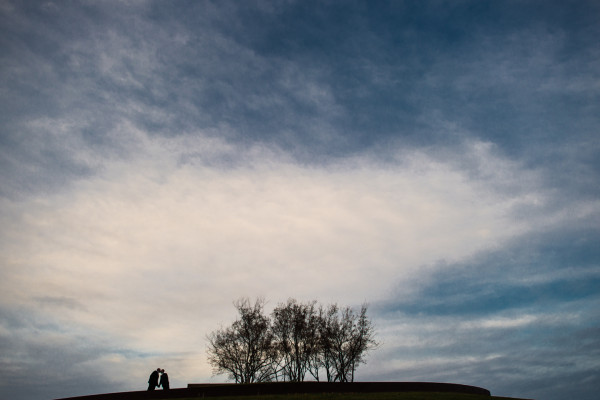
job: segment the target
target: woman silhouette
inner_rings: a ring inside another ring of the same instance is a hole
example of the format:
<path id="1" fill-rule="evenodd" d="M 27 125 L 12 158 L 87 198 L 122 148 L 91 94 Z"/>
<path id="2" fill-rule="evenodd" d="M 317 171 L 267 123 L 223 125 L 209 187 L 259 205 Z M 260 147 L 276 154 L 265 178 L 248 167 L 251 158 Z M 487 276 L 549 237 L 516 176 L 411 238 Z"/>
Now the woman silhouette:
<path id="1" fill-rule="evenodd" d="M 168 390 L 170 389 L 168 375 L 163 368 L 161 371 L 162 374 L 160 378 L 160 382 L 158 386 L 162 386 L 163 390 Z"/>

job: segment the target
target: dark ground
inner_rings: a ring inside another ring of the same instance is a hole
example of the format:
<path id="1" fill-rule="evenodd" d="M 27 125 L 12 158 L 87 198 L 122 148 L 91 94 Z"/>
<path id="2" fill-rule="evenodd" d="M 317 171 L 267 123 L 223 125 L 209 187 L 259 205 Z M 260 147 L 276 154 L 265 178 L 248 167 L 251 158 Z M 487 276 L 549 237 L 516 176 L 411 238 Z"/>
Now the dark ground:
<path id="1" fill-rule="evenodd" d="M 475 394 L 490 396 L 490 392 L 482 388 L 464 385 L 444 383 L 418 382 L 359 382 L 345 383 L 313 382 L 277 382 L 273 383 L 235 384 L 189 384 L 187 388 L 166 390 L 126 392 L 75 397 L 67 398 L 71 400 L 133 400 L 199 397 L 242 396 L 300 393 L 365 393 L 388 392 L 441 392 Z"/>

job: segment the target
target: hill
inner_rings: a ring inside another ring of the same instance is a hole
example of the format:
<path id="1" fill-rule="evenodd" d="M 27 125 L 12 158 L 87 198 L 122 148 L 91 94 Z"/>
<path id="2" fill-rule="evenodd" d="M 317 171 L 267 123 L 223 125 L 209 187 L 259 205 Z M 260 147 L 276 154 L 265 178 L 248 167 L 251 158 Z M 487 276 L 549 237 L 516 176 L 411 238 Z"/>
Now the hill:
<path id="1" fill-rule="evenodd" d="M 447 383 L 423 382 L 363 382 L 343 383 L 313 382 L 275 382 L 273 383 L 234 384 L 190 384 L 185 389 L 127 392 L 74 397 L 65 400 L 159 400 L 176 399 L 189 400 L 201 397 L 217 397 L 221 400 L 255 400 L 259 399 L 276 400 L 403 400 L 497 400 L 509 398 L 493 397 L 487 389 L 473 386 Z"/>

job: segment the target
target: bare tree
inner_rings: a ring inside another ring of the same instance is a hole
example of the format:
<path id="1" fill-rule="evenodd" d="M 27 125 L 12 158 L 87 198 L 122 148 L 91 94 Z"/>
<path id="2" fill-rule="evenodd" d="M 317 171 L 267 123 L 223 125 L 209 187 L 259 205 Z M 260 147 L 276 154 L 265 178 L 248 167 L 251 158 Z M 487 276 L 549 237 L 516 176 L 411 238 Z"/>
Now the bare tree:
<path id="1" fill-rule="evenodd" d="M 366 353 L 377 347 L 378 343 L 374 340 L 374 327 L 366 315 L 367 305 L 363 304 L 358 315 L 349 307 L 341 309 L 335 304 L 320 312 L 320 327 L 321 355 L 322 353 L 321 365 L 326 371 L 328 381 L 350 382 L 354 380 L 355 371 L 359 364 L 365 362 Z"/>
<path id="2" fill-rule="evenodd" d="M 310 366 L 311 357 L 318 352 L 318 341 L 317 330 L 318 322 L 315 305 L 315 301 L 304 304 L 299 303 L 294 299 L 288 299 L 287 303 L 279 304 L 272 313 L 272 330 L 279 354 L 280 372 L 284 380 L 298 382 L 303 381 Z"/>
<path id="3" fill-rule="evenodd" d="M 326 308 L 320 307 L 318 317 L 318 324 L 317 328 L 319 343 L 319 352 L 313 358 L 312 368 L 317 374 L 321 368 L 325 370 L 327 381 L 332 382 L 336 380 L 336 372 L 334 360 L 334 338 L 338 331 L 338 307 L 336 303 Z"/>
<path id="4" fill-rule="evenodd" d="M 274 374 L 273 367 L 276 361 L 276 353 L 271 332 L 269 319 L 263 315 L 264 300 L 260 299 L 256 300 L 255 304 L 251 305 L 249 299 L 245 298 L 239 300 L 234 304 L 239 313 L 239 318 L 230 327 L 213 332 L 207 336 L 208 344 L 208 360 L 212 367 L 215 374 L 225 373 L 237 383 L 248 383 L 269 381 L 273 379 Z"/>
<path id="5" fill-rule="evenodd" d="M 350 342 L 348 348 L 350 365 L 349 368 L 350 375 L 349 380 L 353 383 L 355 371 L 359 364 L 366 362 L 366 354 L 370 351 L 378 347 L 379 343 L 375 339 L 375 332 L 374 327 L 366 314 L 368 308 L 367 304 L 363 304 L 359 314 L 354 314 L 353 318 Z"/>
<path id="6" fill-rule="evenodd" d="M 215 374 L 226 374 L 237 383 L 261 382 L 282 379 L 288 381 L 303 382 L 308 372 L 318 381 L 320 371 L 325 371 L 328 382 L 353 382 L 356 368 L 365 361 L 367 352 L 379 346 L 374 338 L 375 332 L 371 322 L 366 315 L 367 305 L 363 304 L 359 313 L 354 312 L 350 307 L 340 308 L 336 303 L 327 307 L 317 306 L 315 301 L 303 304 L 291 299 L 275 308 L 272 314 L 272 321 L 263 314 L 264 300 L 258 299 L 253 306 L 248 299 L 241 299 L 234 303 L 240 317 L 229 327 L 217 330 L 208 335 L 208 360 Z"/>

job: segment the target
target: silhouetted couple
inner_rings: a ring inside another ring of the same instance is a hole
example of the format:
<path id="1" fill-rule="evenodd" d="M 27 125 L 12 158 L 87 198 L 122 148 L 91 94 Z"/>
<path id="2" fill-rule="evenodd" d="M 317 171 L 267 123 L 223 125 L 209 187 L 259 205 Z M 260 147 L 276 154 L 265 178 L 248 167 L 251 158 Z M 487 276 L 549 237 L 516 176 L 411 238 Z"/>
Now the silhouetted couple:
<path id="1" fill-rule="evenodd" d="M 149 379 L 148 384 L 148 391 L 153 391 L 157 387 L 162 387 L 164 391 L 170 389 L 168 375 L 164 369 L 157 368 L 157 370 L 152 372 Z M 159 380 L 159 373 L 160 375 L 160 383 Z"/>

